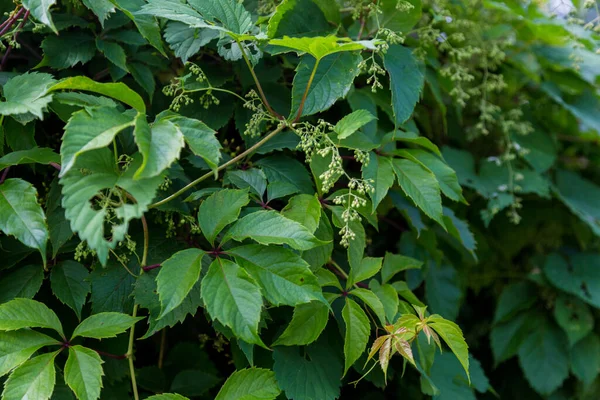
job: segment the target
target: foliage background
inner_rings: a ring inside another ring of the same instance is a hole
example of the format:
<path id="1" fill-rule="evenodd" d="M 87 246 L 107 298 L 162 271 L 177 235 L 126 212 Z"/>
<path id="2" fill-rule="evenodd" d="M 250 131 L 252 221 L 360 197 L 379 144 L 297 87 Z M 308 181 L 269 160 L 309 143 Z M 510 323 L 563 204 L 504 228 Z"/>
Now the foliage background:
<path id="1" fill-rule="evenodd" d="M 132 399 L 131 364 L 134 368 L 140 396 L 235 399 L 250 391 L 259 399 L 409 398 L 462 399 L 597 399 L 600 395 L 600 331 L 595 321 L 600 314 L 600 163 L 599 18 L 597 2 L 443 1 L 298 0 L 188 1 L 199 12 L 185 13 L 179 0 L 26 0 L 0 3 L 2 44 L 0 157 L 0 304 L 0 368 L 4 399 L 49 398 Z M 274 238 L 258 238 L 265 232 L 234 224 L 227 234 L 235 241 L 258 242 L 269 247 L 244 247 L 289 259 L 314 288 L 286 287 L 256 277 L 251 261 L 236 253 L 238 267 L 222 266 L 247 297 L 242 315 L 258 315 L 260 328 L 223 314 L 226 300 L 195 283 L 211 275 L 210 263 L 235 246 L 211 246 L 223 227 L 258 210 L 270 226 L 284 227 Z M 427 340 L 428 328 L 411 340 L 413 354 L 391 358 L 386 381 L 379 365 L 353 386 L 365 372 L 366 348 L 385 333 L 383 321 L 414 329 L 420 305 L 459 325 L 468 344 L 470 383 L 460 364 L 466 354 L 443 345 L 443 353 Z M 252 146 L 279 126 L 278 113 L 297 123 L 259 147 Z M 214 179 L 212 170 L 251 148 L 257 150 Z M 280 337 L 295 314 L 303 311 L 323 323 L 304 322 Z M 66 341 L 60 331 L 71 333 L 82 319 L 89 324 L 77 340 Z M 302 101 L 316 59 L 322 59 L 311 94 Z M 201 176 L 202 182 L 173 201 L 161 202 Z M 213 230 L 209 215 L 228 214 L 228 223 Z M 115 228 L 121 239 L 116 247 L 101 234 Z M 353 205 L 335 203 L 335 198 L 350 199 L 348 184 L 359 200 Z M 359 121 L 352 128 L 336 123 L 349 114 Z M 324 39 L 328 34 L 357 41 L 344 44 Z M 249 71 L 235 40 L 242 42 L 253 72 Z M 128 86 L 95 86 L 80 75 L 101 83 L 120 82 Z M 103 208 L 108 214 L 92 225 L 91 215 Z M 326 55 L 327 48 L 350 46 L 349 51 Z M 146 258 L 142 214 L 150 236 Z M 310 38 L 302 42 L 286 41 L 285 36 Z M 138 308 L 141 322 L 130 316 Z M 94 205 L 86 212 L 77 204 Z"/>

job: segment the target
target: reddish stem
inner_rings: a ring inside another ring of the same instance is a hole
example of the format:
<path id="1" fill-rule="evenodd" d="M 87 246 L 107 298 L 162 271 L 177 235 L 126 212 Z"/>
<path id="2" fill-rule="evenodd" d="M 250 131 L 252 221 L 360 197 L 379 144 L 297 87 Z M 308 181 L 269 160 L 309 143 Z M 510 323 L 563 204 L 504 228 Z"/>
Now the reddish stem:
<path id="1" fill-rule="evenodd" d="M 7 176 L 10 169 L 10 167 L 6 167 L 3 172 L 1 177 L 0 178 L 0 184 L 4 183 L 5 180 Z"/>
<path id="2" fill-rule="evenodd" d="M 6 21 L 0 31 L 0 36 L 4 35 L 14 24 L 16 20 L 18 20 L 22 14 L 24 9 L 22 7 L 20 10 Z"/>
<path id="3" fill-rule="evenodd" d="M 115 359 L 119 360 L 128 358 L 127 357 L 127 355 L 117 355 L 105 352 L 99 350 L 95 350 L 98 354 L 104 356 Z"/>
<path id="4" fill-rule="evenodd" d="M 161 264 L 153 264 L 151 265 L 150 265 L 142 267 L 143 271 L 145 272 L 161 267 Z"/>
<path id="5" fill-rule="evenodd" d="M 19 33 L 23 27 L 27 20 L 30 14 L 30 10 L 27 10 L 23 18 L 16 31 L 13 39 L 16 43 Z M 14 47 L 10 46 L 6 49 L 6 51 L 0 63 L 0 71 L 3 71 L 7 60 L 8 60 L 8 57 Z M 23 10 L 22 8 L 21 11 Z"/>

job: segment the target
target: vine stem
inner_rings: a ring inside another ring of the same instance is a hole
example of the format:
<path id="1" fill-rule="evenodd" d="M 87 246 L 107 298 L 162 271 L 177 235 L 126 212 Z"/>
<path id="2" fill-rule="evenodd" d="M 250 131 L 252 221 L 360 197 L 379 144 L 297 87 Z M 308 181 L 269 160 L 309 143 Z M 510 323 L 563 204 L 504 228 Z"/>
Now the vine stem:
<path id="1" fill-rule="evenodd" d="M 128 345 L 127 356 L 129 367 L 134 400 L 139 400 L 139 393 L 138 393 L 133 356 L 133 347 L 135 336 L 135 324 L 131 327 Z M 144 245 L 141 265 L 140 276 L 144 271 L 143 267 L 146 266 L 149 247 L 149 232 L 147 222 L 143 214 L 141 218 L 144 236 Z M 137 315 L 139 305 L 135 304 L 133 310 L 132 315 L 135 319 Z"/>
<path id="2" fill-rule="evenodd" d="M 23 18 L 21 23 L 18 26 L 13 38 L 13 39 L 16 44 L 19 33 L 22 29 L 26 22 L 30 14 L 30 10 L 27 10 Z M 1 62 L 0 63 L 0 71 L 3 71 L 6 63 L 11 52 L 13 48 L 12 46 L 8 46 L 3 57 Z M 22 8 L 21 11 L 23 10 Z"/>
<path id="3" fill-rule="evenodd" d="M 0 29 L 0 36 L 4 35 L 14 24 L 20 17 L 23 12 L 24 8 L 20 8 L 13 16 L 8 19 Z"/>
<path id="4" fill-rule="evenodd" d="M 278 127 L 255 144 L 237 156 L 217 168 L 217 173 L 231 165 L 236 163 L 259 148 L 288 126 L 284 121 Z M 178 197 L 194 186 L 214 175 L 214 171 L 211 171 L 193 181 L 173 194 L 149 206 L 149 209 L 155 208 L 168 202 Z"/>
<path id="5" fill-rule="evenodd" d="M 236 39 L 236 43 L 237 43 L 244 59 L 251 74 L 256 85 L 262 100 L 269 113 L 279 119 L 283 121 L 283 117 L 272 109 L 265 95 L 261 85 L 255 73 L 252 65 L 240 41 Z"/>
<path id="6" fill-rule="evenodd" d="M 306 99 L 308 95 L 309 90 L 311 86 L 315 75 L 319 65 L 320 59 L 316 59 L 316 61 L 310 76 L 304 93 L 299 107 L 298 112 L 295 119 L 294 118 L 294 123 L 299 122 L 297 121 L 301 118 Z"/>

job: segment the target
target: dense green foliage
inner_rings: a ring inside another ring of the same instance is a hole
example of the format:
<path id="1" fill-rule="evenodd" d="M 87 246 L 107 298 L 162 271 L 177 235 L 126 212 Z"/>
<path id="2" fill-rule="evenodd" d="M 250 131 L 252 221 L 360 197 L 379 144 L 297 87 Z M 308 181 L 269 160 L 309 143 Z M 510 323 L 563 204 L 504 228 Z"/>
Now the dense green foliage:
<path id="1" fill-rule="evenodd" d="M 448 400 L 505 399 L 598 400 L 600 386 L 600 239 L 600 36 L 600 15 L 595 0 L 575 1 L 573 6 L 506 0 L 14 0 L 0 3 L 0 87 L 0 379 L 3 400 L 129 399 L 310 400 L 407 398 Z"/>

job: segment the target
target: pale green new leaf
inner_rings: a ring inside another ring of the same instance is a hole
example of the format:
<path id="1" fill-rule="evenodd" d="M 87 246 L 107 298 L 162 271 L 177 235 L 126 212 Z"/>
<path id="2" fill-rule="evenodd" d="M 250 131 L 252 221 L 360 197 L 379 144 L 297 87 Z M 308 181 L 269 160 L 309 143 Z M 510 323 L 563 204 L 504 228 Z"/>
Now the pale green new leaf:
<path id="1" fill-rule="evenodd" d="M 161 304 L 161 313 L 158 319 L 179 306 L 199 279 L 202 265 L 202 260 L 205 254 L 205 251 L 195 248 L 191 248 L 174 253 L 170 258 L 161 264 L 161 268 L 157 277 L 157 289 Z"/>
<path id="2" fill-rule="evenodd" d="M 305 226 L 310 232 L 314 234 L 318 227 L 321 216 L 321 204 L 317 197 L 305 194 L 300 194 L 291 198 L 286 206 L 281 211 L 282 215 L 290 219 L 298 222 Z"/>
<path id="3" fill-rule="evenodd" d="M 103 362 L 97 352 L 88 348 L 78 345 L 69 347 L 69 355 L 65 365 L 64 372 L 65 382 L 73 391 L 76 395 L 78 400 L 97 400 L 100 396 L 102 385 L 102 378 L 103 374 L 102 365 Z"/>
<path id="4" fill-rule="evenodd" d="M 54 78 L 49 74 L 33 72 L 15 76 L 6 83 L 3 87 L 3 94 L 6 101 L 0 102 L 0 115 L 12 115 L 31 114 L 40 119 L 43 119 L 43 114 L 49 104 L 52 100 L 52 96 L 48 94 L 50 88 L 55 82 Z"/>
<path id="5" fill-rule="evenodd" d="M 15 299 L 0 305 L 0 331 L 11 331 L 26 328 L 46 328 L 54 330 L 64 337 L 62 326 L 56 314 L 45 305 L 39 302 L 29 299 Z"/>
<path id="6" fill-rule="evenodd" d="M 281 391 L 278 386 L 275 377 L 275 373 L 267 369 L 259 368 L 250 368 L 237 371 L 232 374 L 221 388 L 215 399 L 216 400 L 273 400 L 279 395 Z"/>
<path id="7" fill-rule="evenodd" d="M 66 260 L 52 267 L 51 277 L 50 278 L 52 291 L 59 300 L 74 310 L 79 320 L 81 319 L 81 312 L 87 296 L 90 291 L 90 284 L 88 280 L 89 272 L 84 266 L 74 261 Z"/>
<path id="8" fill-rule="evenodd" d="M 273 344 L 273 346 L 281 345 L 288 346 L 298 346 L 310 344 L 318 338 L 327 325 L 329 314 L 329 310 L 327 306 L 320 302 L 316 301 L 295 306 L 291 322 Z"/>
<path id="9" fill-rule="evenodd" d="M 363 58 L 358 54 L 340 52 L 326 57 L 320 60 L 307 94 L 302 111 L 302 116 L 311 115 L 328 109 L 339 99 L 344 97 L 348 92 L 355 78 L 360 72 L 358 65 Z M 298 112 L 316 62 L 315 58 L 304 56 L 296 69 L 296 74 L 294 78 L 292 92 L 292 109 L 291 116 L 296 116 Z"/>
<path id="10" fill-rule="evenodd" d="M 410 269 L 419 269 L 423 266 L 423 262 L 407 256 L 386 252 L 383 263 L 383 266 L 381 272 L 382 279 L 382 283 L 388 282 L 393 276 L 402 271 Z"/>
<path id="11" fill-rule="evenodd" d="M 234 256 L 238 264 L 246 270 L 260 285 L 267 300 L 274 305 L 285 305 L 294 306 L 316 300 L 327 303 L 322 294 L 321 288 L 317 279 L 312 273 L 308 264 L 298 255 L 292 251 L 281 247 L 254 245 L 247 245 L 228 250 L 228 253 Z"/>
<path id="12" fill-rule="evenodd" d="M 83 170 L 74 168 L 60 180 L 63 196 L 62 205 L 65 210 L 65 215 L 70 222 L 72 231 L 77 232 L 82 240 L 86 240 L 89 247 L 97 252 L 99 259 L 104 266 L 108 258 L 109 250 L 115 248 L 119 241 L 123 240 L 127 232 L 130 220 L 141 217 L 147 209 L 154 197 L 158 187 L 163 180 L 162 176 L 145 179 L 133 180 L 133 175 L 141 163 L 140 157 L 135 157 L 131 163 L 125 171 L 115 171 L 114 162 L 109 149 L 101 149 L 90 152 L 84 153 L 77 162 Z M 122 203 L 117 207 L 104 203 L 97 210 L 92 206 L 92 202 L 99 192 L 107 189 L 111 190 L 113 195 L 118 194 Z M 111 240 L 105 239 L 105 220 L 110 212 L 114 212 L 118 219 L 112 221 Z"/>
<path id="13" fill-rule="evenodd" d="M 135 120 L 130 116 L 120 112 L 115 108 L 109 107 L 100 107 L 96 108 L 83 109 L 73 114 L 65 128 L 65 132 L 62 139 L 61 150 L 62 167 L 59 176 L 62 177 L 73 167 L 78 156 L 86 152 L 108 146 L 119 132 L 134 125 Z"/>
<path id="14" fill-rule="evenodd" d="M 46 263 L 46 247 L 49 233 L 47 228 L 45 215 L 37 200 L 37 190 L 33 185 L 26 181 L 14 178 L 5 180 L 0 186 L 0 229 L 4 234 L 14 236 L 21 242 L 27 246 L 39 250 L 43 260 L 44 266 Z"/>
<path id="15" fill-rule="evenodd" d="M 378 206 L 387 195 L 389 189 L 394 185 L 395 177 L 391 157 L 383 157 L 371 152 L 369 162 L 366 166 L 363 164 L 362 168 L 363 178 L 367 180 L 372 180 L 372 185 L 374 189 L 374 192 L 369 193 L 372 200 L 372 212 L 375 212 Z"/>
<path id="16" fill-rule="evenodd" d="M 88 91 L 107 96 L 120 101 L 132 107 L 142 114 L 146 114 L 146 107 L 144 101 L 140 95 L 123 83 L 99 83 L 85 76 L 77 76 L 75 77 L 66 78 L 53 85 L 49 89 L 49 91 L 70 90 L 79 90 Z"/>
<path id="17" fill-rule="evenodd" d="M 221 145 L 215 135 L 215 131 L 199 120 L 183 117 L 177 117 L 170 120 L 181 130 L 185 141 L 194 154 L 201 157 L 215 173 L 221 159 Z"/>
<path id="18" fill-rule="evenodd" d="M 141 179 L 154 177 L 160 174 L 179 158 L 181 150 L 184 146 L 183 132 L 173 123 L 167 120 L 163 120 L 153 124 L 149 131 L 150 137 L 145 136 L 144 139 L 138 138 L 137 122 L 136 125 L 136 141 L 139 145 L 143 141 L 144 153 L 140 145 L 140 150 L 144 157 L 143 163 L 134 175 L 134 179 Z M 147 135 L 148 131 L 145 127 L 140 126 L 139 135 Z M 143 126 L 143 121 L 138 123 Z"/>
<path id="19" fill-rule="evenodd" d="M 444 227 L 442 216 L 443 210 L 439 185 L 434 175 L 415 162 L 405 159 L 394 159 L 393 164 L 394 170 L 398 179 L 398 183 L 405 194 L 412 199 L 415 204 L 427 215 Z"/>
<path id="20" fill-rule="evenodd" d="M 464 338 L 462 331 L 458 325 L 451 321 L 445 319 L 438 315 L 434 314 L 427 318 L 427 325 L 433 329 L 444 341 L 453 352 L 464 369 L 470 382 L 469 365 L 469 359 L 468 346 Z"/>
<path id="21" fill-rule="evenodd" d="M 264 211 L 261 210 L 250 214 L 237 221 L 231 228 L 225 236 L 224 240 L 231 239 L 238 241 L 242 241 L 248 238 L 265 245 L 274 244 L 286 244 L 297 250 L 307 250 L 327 243 L 320 240 L 313 236 L 305 226 L 295 221 L 291 220 L 272 210 Z"/>
<path id="22" fill-rule="evenodd" d="M 345 361 L 344 376 L 349 369 L 360 357 L 367 347 L 370 333 L 370 323 L 368 317 L 359 305 L 352 299 L 346 297 L 346 303 L 342 311 L 342 315 L 345 325 L 344 351 Z"/>
<path id="23" fill-rule="evenodd" d="M 347 39 L 339 38 L 334 35 L 322 37 L 291 37 L 285 36 L 279 39 L 273 39 L 269 41 L 270 45 L 287 48 L 297 52 L 299 55 L 305 53 L 309 54 L 317 60 L 320 60 L 325 57 L 332 54 L 342 52 L 348 52 L 366 49 L 368 42 L 353 42 Z"/>
<path id="24" fill-rule="evenodd" d="M 231 328 L 236 336 L 248 343 L 266 347 L 258 335 L 258 325 L 260 321 L 261 311 L 263 303 L 260 288 L 244 269 L 231 261 L 220 258 L 212 262 L 206 275 L 202 280 L 201 289 L 202 297 L 209 315 L 223 324 Z"/>
<path id="25" fill-rule="evenodd" d="M 50 7 L 56 4 L 56 0 L 23 0 L 22 3 L 25 8 L 30 11 L 32 16 L 37 20 L 43 24 L 48 26 L 56 33 L 58 33 L 51 16 Z"/>
<path id="26" fill-rule="evenodd" d="M 75 329 L 72 335 L 72 339 L 79 336 L 83 337 L 99 339 L 115 337 L 119 334 L 126 332 L 130 328 L 138 321 L 144 318 L 140 317 L 133 317 L 126 314 L 115 312 L 103 312 L 91 316 L 82 321 Z"/>
<path id="27" fill-rule="evenodd" d="M 361 128 L 365 125 L 372 121 L 378 119 L 368 111 L 363 109 L 360 109 L 349 114 L 345 116 L 335 125 L 334 130 L 337 134 L 338 139 L 344 139 L 348 137 Z"/>
<path id="28" fill-rule="evenodd" d="M 2 400 L 22 400 L 26 399 L 39 400 L 49 400 L 54 390 L 55 382 L 55 371 L 54 360 L 60 351 L 55 352 L 43 354 L 26 361 L 12 372 L 5 384 L 2 396 Z"/>
<path id="29" fill-rule="evenodd" d="M 60 162 L 60 156 L 51 149 L 49 148 L 39 148 L 35 147 L 30 149 L 11 152 L 0 158 L 0 170 L 10 166 L 37 163 L 41 164 L 58 163 Z"/>
<path id="30" fill-rule="evenodd" d="M 32 330 L 23 329 L 9 332 L 0 332 L 0 376 L 3 376 L 29 359 L 36 351 L 45 346 L 56 345 L 61 345 L 58 341 L 48 336 Z"/>
<path id="31" fill-rule="evenodd" d="M 380 270 L 382 266 L 383 258 L 366 257 L 361 260 L 360 263 L 352 266 L 350 272 L 347 283 L 347 288 L 351 287 L 354 284 L 365 280 L 375 275 Z"/>
<path id="32" fill-rule="evenodd" d="M 417 102 L 418 102 L 424 83 L 424 75 L 419 64 L 413 54 L 411 49 L 398 45 L 391 45 L 386 53 L 384 57 L 384 65 L 390 76 L 390 88 L 392 95 L 392 104 L 396 127 L 403 123 L 411 116 Z"/>
<path id="33" fill-rule="evenodd" d="M 198 220 L 201 231 L 210 243 L 214 244 L 215 239 L 220 232 L 228 225 L 238 219 L 241 209 L 249 203 L 250 199 L 246 190 L 223 189 L 211 195 L 200 205 L 198 213 Z"/>
<path id="34" fill-rule="evenodd" d="M 379 320 L 381 324 L 381 326 L 385 326 L 386 322 L 386 316 L 385 309 L 379 298 L 375 293 L 370 290 L 362 288 L 356 288 L 348 293 L 355 296 L 361 300 L 370 308 L 371 308 Z"/>

